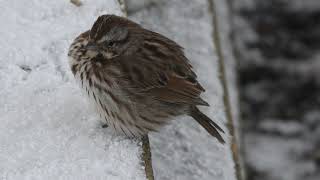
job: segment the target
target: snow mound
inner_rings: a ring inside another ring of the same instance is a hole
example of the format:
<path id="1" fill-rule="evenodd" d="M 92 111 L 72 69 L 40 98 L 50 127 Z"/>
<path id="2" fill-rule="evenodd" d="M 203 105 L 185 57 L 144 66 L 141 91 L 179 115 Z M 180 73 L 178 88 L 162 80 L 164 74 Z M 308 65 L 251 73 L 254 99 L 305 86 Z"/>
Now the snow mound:
<path id="1" fill-rule="evenodd" d="M 82 6 L 78 7 L 66 0 L 43 1 L 39 0 L 14 0 L 10 1 L 0 0 L 0 21 L 4 24 L 0 29 L 0 122 L 0 179 L 105 179 L 112 180 L 145 179 L 144 169 L 142 168 L 140 155 L 142 150 L 139 142 L 115 136 L 106 129 L 101 128 L 101 123 L 95 112 L 89 109 L 87 102 L 81 93 L 70 72 L 67 61 L 67 52 L 69 45 L 78 34 L 90 28 L 97 16 L 108 13 L 121 14 L 117 0 L 108 0 L 82 1 Z"/>

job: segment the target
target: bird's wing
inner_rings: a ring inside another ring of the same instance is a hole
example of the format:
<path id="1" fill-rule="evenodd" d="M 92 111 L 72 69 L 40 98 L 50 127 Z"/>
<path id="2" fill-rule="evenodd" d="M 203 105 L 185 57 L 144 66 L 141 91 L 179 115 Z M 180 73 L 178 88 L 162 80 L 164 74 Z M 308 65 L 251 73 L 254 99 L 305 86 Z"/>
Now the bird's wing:
<path id="1" fill-rule="evenodd" d="M 138 93 L 142 93 L 148 96 L 150 96 L 158 100 L 171 103 L 197 105 L 209 105 L 205 101 L 200 98 L 200 94 L 205 91 L 196 79 L 196 75 L 193 71 L 191 66 L 188 60 L 185 56 L 182 49 L 178 44 L 159 34 L 151 32 L 153 36 L 149 38 L 146 36 L 140 49 L 136 53 L 135 57 L 125 58 L 123 60 L 119 61 L 124 69 L 125 74 L 124 78 L 129 82 L 131 82 L 128 88 L 133 88 Z"/>
<path id="2" fill-rule="evenodd" d="M 202 99 L 200 97 L 201 92 L 203 92 L 198 83 L 193 83 L 186 79 L 179 77 L 175 75 L 170 75 L 167 82 L 164 86 L 151 88 L 149 90 L 145 91 L 147 94 L 152 96 L 156 99 L 167 102 L 172 103 L 182 104 L 199 105 L 207 105 L 209 104 Z"/>

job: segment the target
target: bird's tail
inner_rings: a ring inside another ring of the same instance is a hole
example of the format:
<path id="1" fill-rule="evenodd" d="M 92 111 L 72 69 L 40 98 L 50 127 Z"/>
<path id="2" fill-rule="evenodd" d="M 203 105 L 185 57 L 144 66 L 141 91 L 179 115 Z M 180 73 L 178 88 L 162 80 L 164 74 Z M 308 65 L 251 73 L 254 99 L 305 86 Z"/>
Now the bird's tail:
<path id="1" fill-rule="evenodd" d="M 193 107 L 191 111 L 190 116 L 194 118 L 202 127 L 206 129 L 208 133 L 210 133 L 213 137 L 217 138 L 220 143 L 224 144 L 225 142 L 221 135 L 220 135 L 219 131 L 223 133 L 225 132 L 214 122 L 208 117 L 200 111 L 197 107 Z"/>

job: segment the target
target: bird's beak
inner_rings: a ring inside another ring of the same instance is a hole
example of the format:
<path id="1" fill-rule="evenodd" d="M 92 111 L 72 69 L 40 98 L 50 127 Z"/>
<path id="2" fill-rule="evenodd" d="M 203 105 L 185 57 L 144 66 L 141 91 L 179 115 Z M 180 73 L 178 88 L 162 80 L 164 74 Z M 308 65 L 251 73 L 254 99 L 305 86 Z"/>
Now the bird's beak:
<path id="1" fill-rule="evenodd" d="M 94 43 L 95 42 L 89 41 L 87 45 L 86 44 L 85 49 L 89 50 L 98 51 L 100 49 L 99 46 Z"/>

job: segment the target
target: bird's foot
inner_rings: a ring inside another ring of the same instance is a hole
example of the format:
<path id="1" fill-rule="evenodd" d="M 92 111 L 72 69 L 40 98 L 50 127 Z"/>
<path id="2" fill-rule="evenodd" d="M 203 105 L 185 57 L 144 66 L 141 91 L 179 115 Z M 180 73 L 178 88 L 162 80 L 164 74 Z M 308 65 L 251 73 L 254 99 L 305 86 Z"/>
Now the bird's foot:
<path id="1" fill-rule="evenodd" d="M 102 128 L 108 128 L 108 124 L 104 124 L 103 123 Z"/>

